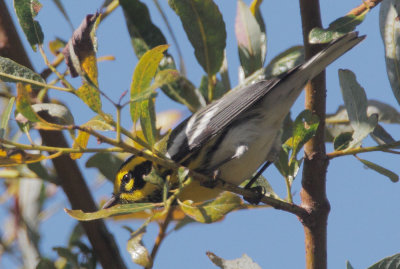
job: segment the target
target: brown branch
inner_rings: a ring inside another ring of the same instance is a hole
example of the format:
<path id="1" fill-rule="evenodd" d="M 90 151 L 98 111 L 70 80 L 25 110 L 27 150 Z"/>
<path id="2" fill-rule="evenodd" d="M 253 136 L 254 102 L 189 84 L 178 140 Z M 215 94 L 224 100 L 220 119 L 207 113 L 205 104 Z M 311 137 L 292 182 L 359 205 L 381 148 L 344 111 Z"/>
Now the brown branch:
<path id="1" fill-rule="evenodd" d="M 150 256 L 151 258 L 152 263 L 151 267 L 147 267 L 147 269 L 149 269 L 153 267 L 156 254 L 157 254 L 158 250 L 166 235 L 166 231 L 172 219 L 172 217 L 174 209 L 171 205 L 168 210 L 167 214 L 164 220 L 164 221 L 160 226 L 159 232 L 154 245 Z"/>
<path id="2" fill-rule="evenodd" d="M 357 7 L 351 10 L 347 15 L 353 15 L 357 16 L 360 15 L 366 11 L 373 8 L 379 4 L 383 0 L 364 0 L 362 4 L 361 4 Z"/>
<path id="3" fill-rule="evenodd" d="M 305 107 L 310 110 L 321 119 L 315 136 L 305 144 L 304 149 L 305 154 L 302 183 L 302 188 L 300 194 L 302 202 L 300 205 L 310 213 L 305 217 L 299 219 L 303 224 L 305 236 L 306 269 L 322 269 L 327 268 L 327 222 L 330 206 L 326 196 L 326 173 L 328 162 L 325 152 L 324 131 L 325 127 L 326 91 L 326 81 L 325 72 L 322 72 L 306 85 L 306 94 Z M 306 60 L 310 58 L 321 50 L 321 45 L 310 45 L 308 38 L 310 30 L 316 27 L 322 28 L 319 3 L 318 0 L 300 0 L 300 7 L 302 23 L 303 38 L 305 50 L 305 56 Z"/>
<path id="4" fill-rule="evenodd" d="M 72 208 L 88 211 L 97 211 L 97 206 L 92 197 L 88 187 L 75 161 L 71 159 L 66 154 L 52 160 L 57 173 L 61 181 L 61 185 L 71 204 Z M 92 246 L 103 268 L 126 268 L 120 255 L 112 235 L 108 232 L 102 219 L 90 222 L 81 222 Z M 29 68 L 33 69 L 29 59 L 18 35 L 4 0 L 0 0 L 0 55 L 11 59 Z M 39 131 L 44 144 L 49 146 L 68 147 L 68 144 L 61 131 Z"/>

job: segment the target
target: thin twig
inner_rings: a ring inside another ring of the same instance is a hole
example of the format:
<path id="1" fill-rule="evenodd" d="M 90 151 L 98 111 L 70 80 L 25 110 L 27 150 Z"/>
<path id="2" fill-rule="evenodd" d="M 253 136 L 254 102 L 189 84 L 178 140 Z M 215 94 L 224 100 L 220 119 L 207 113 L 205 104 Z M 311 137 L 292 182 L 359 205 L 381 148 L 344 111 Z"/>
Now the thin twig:
<path id="1" fill-rule="evenodd" d="M 174 210 L 172 206 L 170 206 L 167 213 L 166 217 L 164 221 L 160 226 L 159 232 L 152 250 L 150 255 L 152 263 L 152 266 L 147 268 L 151 268 L 152 267 L 154 263 L 155 257 L 158 251 L 160 246 L 164 239 L 167 233 L 166 232 L 167 229 L 172 219 L 172 215 L 173 211 Z"/>
<path id="2" fill-rule="evenodd" d="M 347 150 L 335 151 L 327 154 L 327 158 L 331 159 L 342 156 L 350 155 L 354 155 L 360 153 L 371 152 L 378 151 L 382 151 L 386 150 L 400 146 L 400 141 L 396 141 L 396 142 L 388 144 L 362 148 L 356 148 Z M 392 153 L 398 154 L 400 153 L 394 152 L 389 152 Z"/>
<path id="3" fill-rule="evenodd" d="M 347 15 L 353 15 L 357 16 L 360 15 L 366 11 L 373 8 L 379 4 L 383 0 L 363 0 L 363 3 L 361 4 L 357 7 L 351 10 Z"/>

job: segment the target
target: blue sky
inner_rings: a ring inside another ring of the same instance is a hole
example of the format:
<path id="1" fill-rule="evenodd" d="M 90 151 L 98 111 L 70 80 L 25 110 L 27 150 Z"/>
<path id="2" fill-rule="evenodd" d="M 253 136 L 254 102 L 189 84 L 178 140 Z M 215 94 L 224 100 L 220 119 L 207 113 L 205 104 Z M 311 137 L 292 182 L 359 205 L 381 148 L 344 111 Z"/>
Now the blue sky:
<path id="1" fill-rule="evenodd" d="M 364 268 L 385 257 L 399 252 L 400 233 L 398 227 L 400 220 L 399 209 L 400 205 L 399 184 L 394 184 L 383 176 L 363 167 L 353 156 L 332 159 L 328 168 L 327 192 L 331 205 L 328 230 L 328 267 L 333 268 L 345 268 L 345 260 L 350 260 L 354 268 Z M 227 259 L 235 259 L 246 253 L 263 268 L 304 268 L 304 239 L 302 226 L 294 215 L 272 209 L 259 209 L 231 213 L 221 222 L 210 225 L 198 224 L 188 226 L 177 232 L 172 232 L 162 245 L 156 260 L 155 268 L 213 268 L 212 264 L 204 254 L 207 250 Z M 327 75 L 327 111 L 333 113 L 342 102 L 337 73 L 338 68 L 350 69 L 355 73 L 359 82 L 365 89 L 368 98 L 382 101 L 398 108 L 387 79 L 383 46 L 379 31 L 378 8 L 371 11 L 358 29 L 367 39 L 328 68 Z M 136 61 L 120 8 L 102 23 L 97 32 L 98 42 L 98 56 L 115 55 L 116 61 L 99 63 L 99 81 L 101 89 L 115 100 L 129 87 Z M 294 45 L 302 44 L 301 26 L 298 1 L 282 0 L 278 1 L 264 1 L 261 7 L 267 30 L 268 47 L 267 62 L 284 50 Z M 54 257 L 55 253 L 50 247 L 57 245 L 65 245 L 74 221 L 61 210 L 42 225 L 43 238 L 41 247 L 44 253 Z M 199 85 L 203 71 L 194 58 L 193 49 L 186 37 L 179 19 L 169 7 L 166 0 L 159 0 L 168 17 L 182 49 L 189 78 L 195 85 Z M 234 31 L 234 21 L 236 10 L 236 1 L 226 1 L 216 0 L 225 21 L 227 33 L 227 53 L 231 85 L 237 85 L 238 57 Z M 43 8 L 38 17 L 45 35 L 45 44 L 57 37 L 67 40 L 73 33 L 52 2 L 42 0 Z M 356 0 L 339 0 L 335 1 L 320 1 L 324 27 L 363 2 Z M 70 0 L 63 3 L 75 27 L 79 25 L 85 15 L 96 12 L 103 1 L 87 1 Z M 115 222 L 109 219 L 106 226 L 115 234 L 121 251 L 129 268 L 140 268 L 131 262 L 129 256 L 125 250 L 128 233 L 121 225 L 127 225 L 135 229 L 142 223 L 135 221 Z M 73 96 L 51 92 L 52 97 L 61 99 L 68 104 L 79 125 L 95 115 Z M 398 156 L 380 153 L 360 154 L 365 159 L 376 162 L 399 174 Z M 162 31 L 171 45 L 170 51 L 176 56 L 176 49 L 152 1 L 145 1 L 149 6 L 153 21 Z M 284 181 L 273 167 L 265 173 L 277 193 L 285 197 Z M 157 111 L 161 112 L 172 108 L 181 111 L 183 115 L 189 115 L 188 111 L 182 106 L 162 96 L 157 100 Z M 23 41 L 36 70 L 41 71 L 44 67 L 42 57 L 30 49 L 26 39 L 22 37 Z M 82 158 L 78 163 L 92 186 L 98 172 L 92 169 L 85 169 L 86 158 Z M 144 241 L 150 249 L 158 230 L 157 225 L 150 225 Z M 96 201 L 111 194 L 113 186 L 108 183 L 95 192 Z M 293 184 L 295 202 L 300 203 L 300 175 Z M 302 95 L 293 108 L 293 114 L 297 115 L 303 108 L 304 99 Z M 128 109 L 123 110 L 123 125 L 129 128 L 131 124 Z M 53 201 L 65 203 L 64 207 L 70 208 L 65 196 L 61 192 Z M 385 126 L 397 140 L 400 126 Z M 104 111 L 114 114 L 113 107 L 104 102 Z M 375 145 L 369 138 L 364 141 L 364 145 Z M 71 80 L 77 87 L 80 83 L 80 78 Z M 332 146 L 327 144 L 327 152 L 332 151 Z M 8 7 L 12 8 L 11 1 L 7 1 Z M 91 145 L 96 146 L 95 140 Z"/>

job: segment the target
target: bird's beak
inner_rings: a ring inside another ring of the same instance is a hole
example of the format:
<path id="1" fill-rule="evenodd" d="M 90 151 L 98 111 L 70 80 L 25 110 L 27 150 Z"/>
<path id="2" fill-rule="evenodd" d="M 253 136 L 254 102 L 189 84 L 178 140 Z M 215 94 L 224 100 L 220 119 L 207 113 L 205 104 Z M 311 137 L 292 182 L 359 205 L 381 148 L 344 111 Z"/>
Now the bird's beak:
<path id="1" fill-rule="evenodd" d="M 103 205 L 102 209 L 106 209 L 111 207 L 119 203 L 119 198 L 118 196 L 113 194 L 111 198 Z"/>

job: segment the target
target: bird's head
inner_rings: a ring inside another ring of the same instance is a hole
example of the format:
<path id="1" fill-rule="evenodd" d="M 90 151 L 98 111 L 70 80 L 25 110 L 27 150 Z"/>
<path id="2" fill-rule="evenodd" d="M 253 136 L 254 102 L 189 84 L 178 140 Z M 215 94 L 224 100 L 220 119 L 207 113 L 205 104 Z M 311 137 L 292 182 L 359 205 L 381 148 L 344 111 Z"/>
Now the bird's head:
<path id="1" fill-rule="evenodd" d="M 160 202 L 161 198 L 160 187 L 144 180 L 144 177 L 150 173 L 153 167 L 152 162 L 138 156 L 133 155 L 122 164 L 116 175 L 114 185 L 114 190 L 112 198 L 103 206 L 103 209 L 111 207 L 118 204 L 141 202 Z"/>

